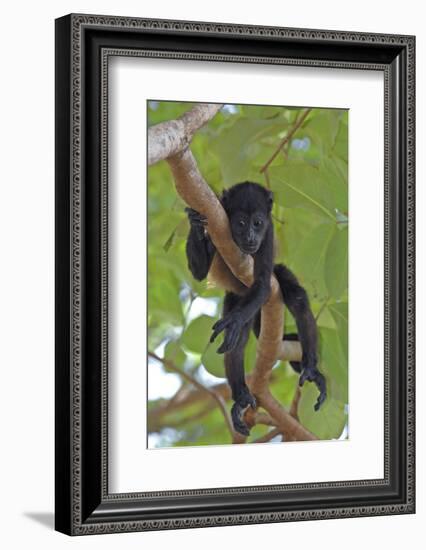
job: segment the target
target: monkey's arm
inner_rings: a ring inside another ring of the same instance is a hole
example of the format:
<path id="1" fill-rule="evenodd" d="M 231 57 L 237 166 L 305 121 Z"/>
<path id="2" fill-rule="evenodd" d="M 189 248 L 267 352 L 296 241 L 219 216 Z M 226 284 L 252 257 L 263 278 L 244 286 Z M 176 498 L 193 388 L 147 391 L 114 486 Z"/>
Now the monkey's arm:
<path id="1" fill-rule="evenodd" d="M 243 326 L 250 322 L 268 298 L 271 290 L 270 282 L 273 268 L 273 229 L 270 225 L 260 248 L 254 256 L 254 282 L 237 304 L 232 310 L 219 321 L 213 325 L 213 333 L 211 337 L 212 343 L 219 333 L 225 330 L 225 336 L 224 341 L 218 350 L 219 353 L 224 353 L 232 350 L 236 345 Z"/>
<path id="2" fill-rule="evenodd" d="M 194 278 L 200 281 L 206 278 L 210 268 L 215 251 L 215 248 L 205 229 L 207 222 L 206 218 L 193 209 L 187 208 L 186 210 L 190 223 L 190 230 L 186 245 L 186 251 L 188 262 L 188 266 Z"/>

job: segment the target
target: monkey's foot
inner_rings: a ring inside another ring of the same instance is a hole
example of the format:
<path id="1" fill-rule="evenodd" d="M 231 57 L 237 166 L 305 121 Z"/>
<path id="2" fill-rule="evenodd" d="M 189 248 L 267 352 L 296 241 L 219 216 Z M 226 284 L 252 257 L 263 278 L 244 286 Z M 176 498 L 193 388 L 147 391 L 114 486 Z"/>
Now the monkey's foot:
<path id="1" fill-rule="evenodd" d="M 231 416 L 234 428 L 237 432 L 245 436 L 249 436 L 250 430 L 246 423 L 244 422 L 243 417 L 244 413 L 250 405 L 255 411 L 257 405 L 254 396 L 250 394 L 249 390 L 246 388 L 239 396 L 233 405 L 231 409 Z"/>
<path id="2" fill-rule="evenodd" d="M 325 400 L 327 396 L 326 391 L 326 382 L 324 377 L 319 371 L 316 367 L 307 367 L 303 369 L 303 370 L 301 375 L 299 379 L 299 386 L 303 386 L 305 381 L 314 382 L 320 392 L 316 402 L 314 406 L 314 410 L 318 411 Z"/>
<path id="3" fill-rule="evenodd" d="M 186 209 L 185 207 L 185 212 L 187 213 L 190 224 L 198 229 L 204 229 L 207 225 L 207 218 L 195 210 L 191 208 L 187 207 Z"/>

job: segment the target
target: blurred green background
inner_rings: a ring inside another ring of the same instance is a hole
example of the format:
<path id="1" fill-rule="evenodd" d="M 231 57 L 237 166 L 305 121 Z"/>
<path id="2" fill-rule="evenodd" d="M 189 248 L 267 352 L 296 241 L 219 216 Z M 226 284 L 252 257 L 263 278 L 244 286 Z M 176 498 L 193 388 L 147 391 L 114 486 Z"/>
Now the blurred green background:
<path id="1" fill-rule="evenodd" d="M 291 131 L 307 109 L 269 106 L 225 105 L 212 121 L 196 133 L 191 148 L 203 177 L 218 195 L 228 186 L 247 180 L 269 185 L 274 193 L 273 219 L 277 246 L 276 263 L 286 263 L 307 290 L 320 333 L 320 368 L 328 382 L 328 398 L 318 413 L 313 410 L 318 391 L 313 384 L 304 384 L 298 408 L 300 422 L 321 439 L 345 439 L 348 432 L 348 111 L 333 109 L 310 109 L 303 123 L 269 167 L 266 178 L 259 170 L 272 156 L 282 139 Z M 148 358 L 148 444 L 149 448 L 191 445 L 228 444 L 232 441 L 220 408 L 202 387 L 213 389 L 224 399 L 229 410 L 232 404 L 224 375 L 223 357 L 215 352 L 220 342 L 209 345 L 212 324 L 220 317 L 224 291 L 193 279 L 187 265 L 184 245 L 189 229 L 183 201 L 177 196 L 168 164 L 164 160 L 148 169 L 148 350 L 171 361 L 175 368 Z M 287 363 L 278 362 L 272 371 L 271 392 L 284 406 L 290 407 L 299 378 Z M 149 101 L 148 107 L 148 125 L 174 119 L 192 107 L 191 103 Z M 252 334 L 245 353 L 246 374 L 254 365 L 256 341 Z M 256 425 L 251 431 L 249 441 L 254 441 L 268 431 L 268 427 Z M 297 332 L 292 316 L 285 311 L 285 332 Z M 196 388 L 191 379 L 202 385 Z M 279 435 L 273 442 L 283 441 Z"/>

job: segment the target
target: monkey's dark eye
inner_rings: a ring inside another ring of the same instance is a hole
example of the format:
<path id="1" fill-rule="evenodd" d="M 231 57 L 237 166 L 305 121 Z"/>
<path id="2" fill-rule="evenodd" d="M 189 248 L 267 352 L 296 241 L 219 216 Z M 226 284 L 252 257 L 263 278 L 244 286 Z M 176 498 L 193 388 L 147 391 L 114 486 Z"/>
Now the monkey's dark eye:
<path id="1" fill-rule="evenodd" d="M 244 220 L 240 220 L 239 223 L 240 226 L 243 227 L 247 224 L 245 222 Z"/>
<path id="2" fill-rule="evenodd" d="M 263 223 L 262 220 L 255 220 L 254 222 L 254 226 L 256 227 L 260 227 L 262 224 Z"/>

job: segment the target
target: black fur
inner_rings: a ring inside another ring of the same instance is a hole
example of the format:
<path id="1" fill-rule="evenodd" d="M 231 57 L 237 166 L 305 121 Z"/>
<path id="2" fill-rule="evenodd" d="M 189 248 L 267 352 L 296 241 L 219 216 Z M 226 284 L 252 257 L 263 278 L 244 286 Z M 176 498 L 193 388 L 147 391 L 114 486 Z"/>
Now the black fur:
<path id="1" fill-rule="evenodd" d="M 302 362 L 291 362 L 292 367 L 300 374 L 299 383 L 301 387 L 306 380 L 314 382 L 318 387 L 320 394 L 315 405 L 315 410 L 319 409 L 326 397 L 326 386 L 324 376 L 317 370 L 317 329 L 306 292 L 300 285 L 290 270 L 283 265 L 273 265 L 273 228 L 271 213 L 273 199 L 272 193 L 260 185 L 252 182 L 245 182 L 236 185 L 225 191 L 220 199 L 229 219 L 232 235 L 234 240 L 242 252 L 252 255 L 254 262 L 254 283 L 244 294 L 238 295 L 230 292 L 226 292 L 222 319 L 214 324 L 211 342 L 224 330 L 224 340 L 217 352 L 225 354 L 225 370 L 231 389 L 234 402 L 231 413 L 235 430 L 244 435 L 249 435 L 249 430 L 243 420 L 243 412 L 249 406 L 256 407 L 256 403 L 245 382 L 243 359 L 245 347 L 251 327 L 258 338 L 260 327 L 260 309 L 269 297 L 271 276 L 273 271 L 280 285 L 284 302 L 295 319 L 299 335 L 289 335 L 284 339 L 299 339 L 302 347 Z M 215 248 L 206 230 L 207 219 L 192 209 L 187 209 L 190 225 L 190 230 L 186 246 L 189 269 L 197 280 L 202 280 L 207 276 L 215 253 Z"/>

